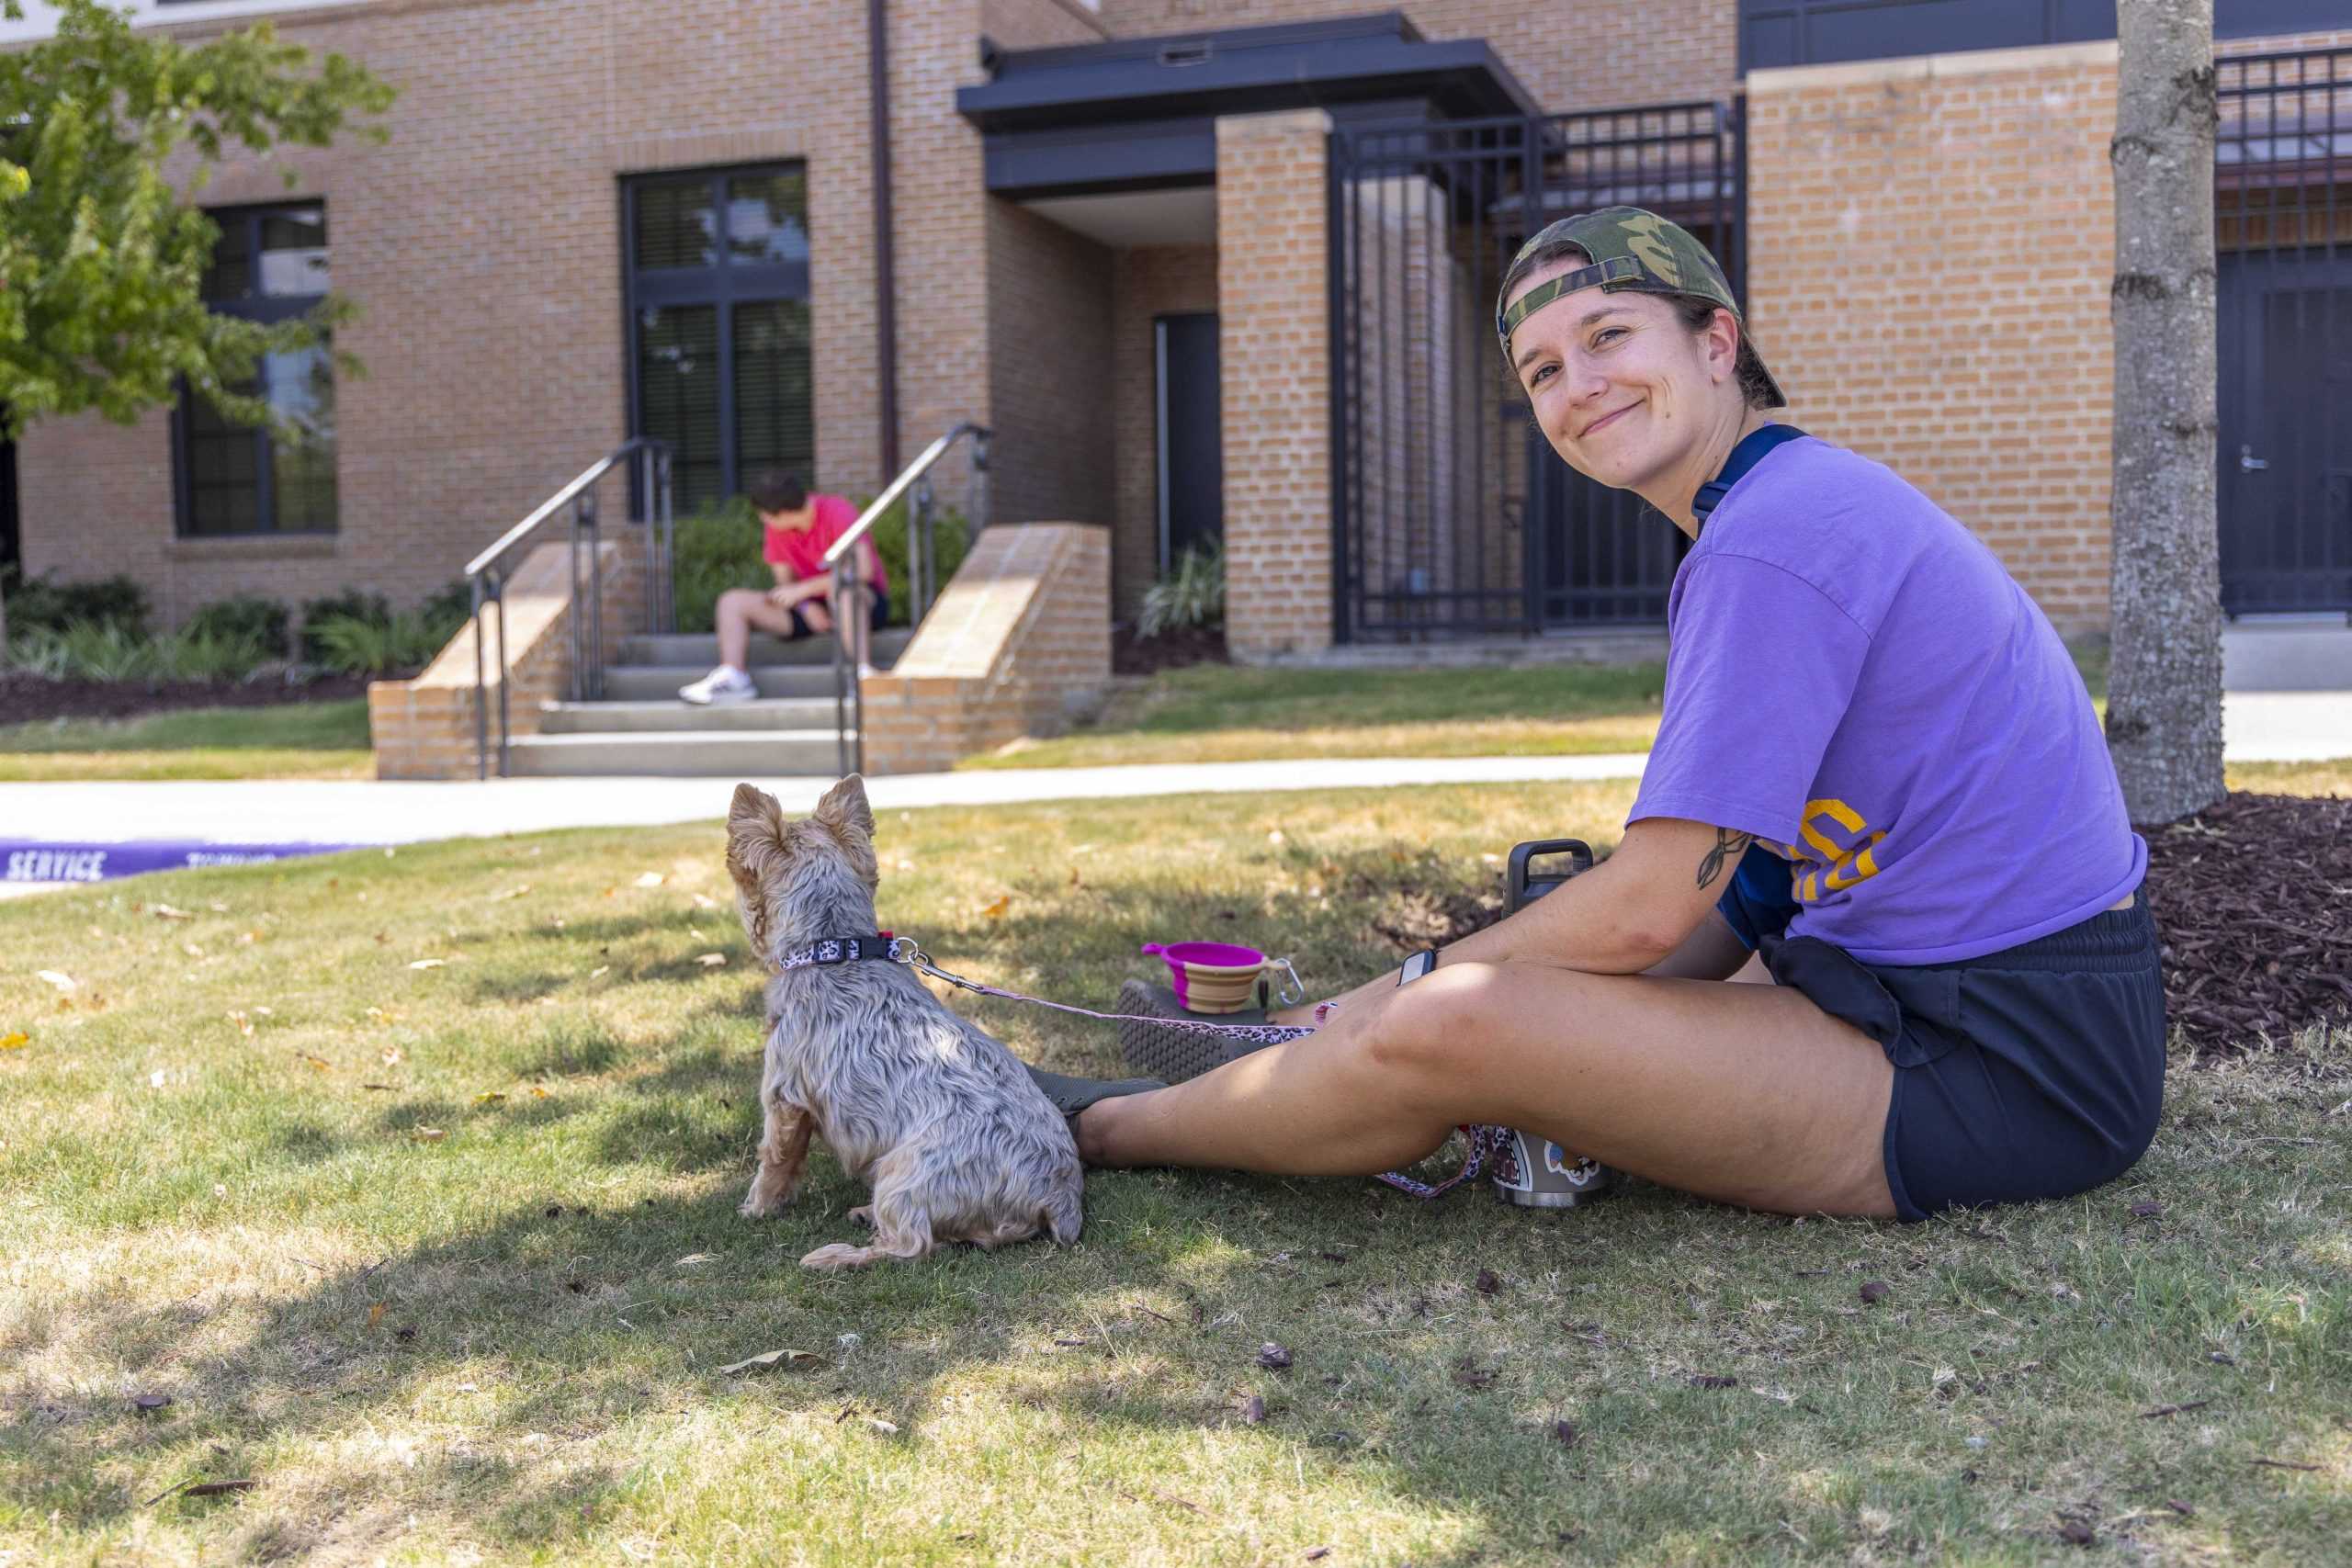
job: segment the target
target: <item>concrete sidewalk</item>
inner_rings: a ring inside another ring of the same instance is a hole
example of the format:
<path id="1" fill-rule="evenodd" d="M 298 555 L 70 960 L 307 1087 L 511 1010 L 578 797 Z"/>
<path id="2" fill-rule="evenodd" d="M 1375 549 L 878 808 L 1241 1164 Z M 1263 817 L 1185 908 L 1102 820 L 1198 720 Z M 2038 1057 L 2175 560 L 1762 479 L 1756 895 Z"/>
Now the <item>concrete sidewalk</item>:
<path id="1" fill-rule="evenodd" d="M 732 781 L 718 779 L 581 778 L 437 783 L 301 781 L 0 784 L 0 882 L 36 880 L 40 872 L 29 862 L 10 875 L 7 857 L 46 845 L 387 845 L 568 828 L 657 825 L 721 818 Z M 1646 755 L 1620 753 L 1590 756 L 1324 760 L 994 771 L 888 776 L 869 780 L 870 798 L 878 809 L 1209 793 L 1258 793 L 1442 784 L 1542 783 L 1640 777 Z M 2225 703 L 2226 756 L 2234 761 L 2314 761 L 2352 757 L 2352 692 L 2233 693 Z M 806 811 L 826 786 L 825 779 L 760 780 L 791 810 Z"/>

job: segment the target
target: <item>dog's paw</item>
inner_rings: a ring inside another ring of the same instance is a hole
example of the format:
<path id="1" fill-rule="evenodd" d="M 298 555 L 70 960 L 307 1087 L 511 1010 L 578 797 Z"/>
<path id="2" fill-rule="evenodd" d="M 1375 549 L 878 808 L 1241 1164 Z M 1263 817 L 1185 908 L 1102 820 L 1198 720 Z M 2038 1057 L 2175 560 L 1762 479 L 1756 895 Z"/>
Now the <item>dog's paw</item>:
<path id="1" fill-rule="evenodd" d="M 872 1203 L 854 1207 L 849 1211 L 846 1217 L 854 1224 L 869 1229 L 874 1225 L 874 1213 Z"/>
<path id="2" fill-rule="evenodd" d="M 802 1267 L 818 1271 L 836 1271 L 864 1267 L 885 1255 L 877 1249 L 854 1247 L 844 1244 L 832 1244 L 816 1249 L 803 1256 L 799 1260 Z"/>
<path id="3" fill-rule="evenodd" d="M 789 1191 L 763 1192 L 756 1184 L 738 1209 L 739 1215 L 747 1219 L 762 1219 L 773 1216 L 792 1203 L 795 1194 Z"/>

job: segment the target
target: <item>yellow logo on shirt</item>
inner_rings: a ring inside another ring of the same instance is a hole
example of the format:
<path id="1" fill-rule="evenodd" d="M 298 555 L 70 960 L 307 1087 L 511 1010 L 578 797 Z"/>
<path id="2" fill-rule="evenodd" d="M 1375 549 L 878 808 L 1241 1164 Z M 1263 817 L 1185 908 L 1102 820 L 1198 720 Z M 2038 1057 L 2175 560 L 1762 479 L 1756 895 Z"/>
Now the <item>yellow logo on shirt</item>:
<path id="1" fill-rule="evenodd" d="M 1791 846 L 1792 894 L 1802 903 L 1818 902 L 1826 894 L 1844 891 L 1878 874 L 1880 869 L 1874 857 L 1875 847 L 1887 836 L 1883 830 L 1872 831 L 1863 817 L 1842 800 L 1825 798 L 1807 801 L 1799 825 L 1804 843 Z"/>

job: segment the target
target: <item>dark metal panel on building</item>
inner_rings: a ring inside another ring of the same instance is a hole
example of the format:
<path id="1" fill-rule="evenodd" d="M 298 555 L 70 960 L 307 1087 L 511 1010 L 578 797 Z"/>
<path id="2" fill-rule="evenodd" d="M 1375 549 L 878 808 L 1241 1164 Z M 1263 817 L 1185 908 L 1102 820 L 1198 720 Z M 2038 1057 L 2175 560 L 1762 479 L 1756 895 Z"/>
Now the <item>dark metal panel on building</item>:
<path id="1" fill-rule="evenodd" d="M 2093 40 L 2116 37 L 2115 0 L 1739 0 L 1741 71 Z M 2215 0 L 2215 34 L 2222 38 L 2266 37 L 2352 27 L 2352 10 L 2341 0 Z"/>

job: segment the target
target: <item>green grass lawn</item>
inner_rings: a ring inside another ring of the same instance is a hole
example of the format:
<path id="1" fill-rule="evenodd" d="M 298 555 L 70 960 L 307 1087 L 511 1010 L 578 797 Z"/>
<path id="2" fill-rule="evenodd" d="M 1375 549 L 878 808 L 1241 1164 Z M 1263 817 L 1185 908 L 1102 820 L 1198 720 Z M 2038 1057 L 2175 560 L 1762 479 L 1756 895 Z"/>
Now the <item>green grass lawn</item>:
<path id="1" fill-rule="evenodd" d="M 139 880 L 1 907 L 0 1093 L 0 1562 L 373 1561 L 1236 1563 L 1337 1563 L 2339 1561 L 2352 1521 L 2352 1080 L 2343 1030 L 2224 1066 L 2178 1067 L 2156 1146 L 2125 1180 L 2074 1201 L 1907 1226 L 1757 1216 L 1645 1187 L 1563 1216 L 1509 1211 L 1476 1191 L 1422 1206 L 1369 1183 L 1148 1171 L 1091 1174 L 1085 1237 L 827 1279 L 797 1269 L 802 1251 L 849 1235 L 857 1191 L 820 1148 L 797 1207 L 766 1224 L 736 1217 L 757 1131 L 758 995 L 709 824 L 466 842 Z M 1612 840 L 1630 785 L 1424 789 L 882 814 L 883 919 L 965 975 L 1077 1000 L 1107 998 L 1147 939 L 1225 936 L 1295 955 L 1310 980 L 1334 988 L 1389 964 L 1421 897 L 1475 893 L 1514 839 L 1568 832 Z M 1023 1054 L 1070 1070 L 1117 1066 L 1101 1025 L 959 997 Z M 729 1363 L 782 1348 L 812 1353 L 800 1369 L 729 1375 Z M 249 1491 L 157 1498 L 179 1483 L 231 1478 Z M 1258 1364 L 1268 1340 L 1293 1350 L 1287 1371 Z"/>
<path id="2" fill-rule="evenodd" d="M 1020 740 L 957 764 L 966 769 L 1224 761 L 1299 758 L 1518 756 L 1645 752 L 1655 740 L 1664 681 L 1663 664 L 1577 665 L 1386 670 L 1203 665 L 1159 672 L 1120 690 L 1094 722 L 1060 738 Z M 2105 643 L 2083 641 L 2072 651 L 2096 698 L 2105 698 Z"/>
<path id="3" fill-rule="evenodd" d="M 0 783 L 131 779 L 354 778 L 372 777 L 373 764 L 365 698 L 256 707 L 187 709 L 128 720 L 54 720 L 0 727 Z"/>

